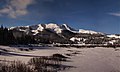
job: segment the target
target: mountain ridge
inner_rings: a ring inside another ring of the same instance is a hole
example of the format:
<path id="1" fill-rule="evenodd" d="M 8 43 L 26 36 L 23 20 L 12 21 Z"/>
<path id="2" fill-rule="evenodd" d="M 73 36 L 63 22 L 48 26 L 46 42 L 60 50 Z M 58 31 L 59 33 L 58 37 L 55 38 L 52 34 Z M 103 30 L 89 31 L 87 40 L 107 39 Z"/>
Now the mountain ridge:
<path id="1" fill-rule="evenodd" d="M 79 43 L 86 44 L 104 44 L 113 43 L 111 44 L 118 42 L 119 42 L 120 38 L 120 35 L 108 35 L 104 33 L 100 32 L 93 31 L 91 30 L 87 30 L 81 29 L 77 30 L 71 27 L 66 24 L 58 25 L 60 24 L 50 23 L 47 24 L 39 24 L 27 26 L 24 26 L 12 27 L 8 29 L 13 31 L 13 34 L 16 38 L 21 36 L 21 37 L 25 35 L 35 36 L 33 37 L 40 42 L 42 42 L 40 41 L 44 42 L 44 40 L 50 42 L 55 43 L 53 42 L 58 43 L 76 43 L 81 44 Z"/>
<path id="2" fill-rule="evenodd" d="M 72 28 L 66 24 L 59 25 L 54 23 L 49 23 L 47 24 L 39 24 L 27 26 L 21 26 L 11 27 L 8 29 L 12 30 L 15 29 L 22 31 L 23 31 L 25 30 L 21 28 L 23 27 L 24 28 L 32 28 L 32 30 L 37 30 L 42 31 L 44 29 L 50 29 L 56 31 L 56 33 L 61 33 L 61 30 L 68 30 L 74 33 L 82 33 L 95 34 L 99 33 L 100 34 L 105 34 L 101 32 L 91 31 L 93 30 L 87 30 L 81 29 L 77 30 Z M 35 28 L 35 26 L 36 26 L 36 27 Z"/>

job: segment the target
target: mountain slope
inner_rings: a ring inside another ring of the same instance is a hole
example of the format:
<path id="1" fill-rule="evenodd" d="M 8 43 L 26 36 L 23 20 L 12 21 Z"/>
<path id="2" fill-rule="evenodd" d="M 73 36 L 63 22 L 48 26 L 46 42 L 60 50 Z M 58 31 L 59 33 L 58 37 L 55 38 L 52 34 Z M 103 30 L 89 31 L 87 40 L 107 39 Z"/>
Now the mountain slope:
<path id="1" fill-rule="evenodd" d="M 90 44 L 104 44 L 114 42 L 114 43 L 119 42 L 120 38 L 120 35 L 107 35 L 103 33 L 90 30 L 87 30 L 79 29 L 79 31 L 76 30 L 70 27 L 66 24 L 58 25 L 59 24 L 50 23 L 48 24 L 39 24 L 37 25 L 25 26 L 11 27 L 9 30 L 13 31 L 13 35 L 16 37 L 14 38 L 21 37 L 28 35 L 34 37 L 35 40 L 37 40 L 37 42 L 41 43 L 45 43 L 43 42 L 48 43 L 75 43 Z"/>
<path id="2" fill-rule="evenodd" d="M 48 29 L 52 31 L 57 33 L 58 34 L 62 33 L 63 30 L 65 30 L 69 31 L 73 33 L 81 33 L 94 34 L 104 34 L 100 32 L 90 31 L 92 30 L 87 30 L 79 29 L 79 31 L 76 30 L 70 27 L 66 24 L 58 25 L 59 24 L 50 23 L 48 24 L 42 24 L 27 26 L 21 26 L 15 27 L 11 27 L 10 30 L 14 30 L 26 32 L 26 33 L 33 32 L 33 35 L 35 35 L 40 32 L 41 32 L 45 29 Z"/>

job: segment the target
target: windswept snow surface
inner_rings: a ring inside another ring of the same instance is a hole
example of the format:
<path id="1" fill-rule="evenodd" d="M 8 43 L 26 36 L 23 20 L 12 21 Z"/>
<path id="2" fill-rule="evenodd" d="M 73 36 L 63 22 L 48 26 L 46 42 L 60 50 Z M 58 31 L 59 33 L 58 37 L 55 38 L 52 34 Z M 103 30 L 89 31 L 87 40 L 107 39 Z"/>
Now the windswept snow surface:
<path id="1" fill-rule="evenodd" d="M 68 65 L 72 65 L 76 67 L 77 68 L 72 68 L 68 70 L 64 71 L 65 72 L 120 72 L 120 50 L 116 51 L 112 48 L 107 48 L 97 47 L 97 48 L 81 49 L 80 48 L 81 53 L 80 55 L 74 56 L 70 59 L 72 59 L 72 62 L 67 63 Z"/>
<path id="2" fill-rule="evenodd" d="M 70 54 L 72 55 L 67 57 L 70 57 L 69 62 L 61 62 L 65 65 L 74 66 L 74 68 L 67 69 L 60 72 L 120 72 L 120 49 L 116 47 L 117 51 L 115 49 L 111 48 L 95 47 L 97 48 L 79 48 L 81 49 L 70 47 L 72 48 L 47 48 L 43 49 L 45 48 L 39 49 L 41 48 L 31 51 L 20 51 L 12 47 L 4 46 L 0 46 L 0 48 L 7 49 L 12 52 L 9 53 L 14 53 L 24 55 L 28 55 L 45 56 L 49 56 L 56 53 L 59 53 L 64 55 L 67 56 L 66 54 Z M 29 61 L 30 57 L 31 58 L 33 57 L 22 56 L 12 55 L 8 55 L 2 54 L 4 55 L 0 55 L 0 60 L 11 60 L 9 61 L 19 60 L 25 62 Z M 76 54 L 72 54 L 75 52 L 76 52 L 76 51 L 80 53 Z M 13 50 L 10 50 L 11 49 Z"/>

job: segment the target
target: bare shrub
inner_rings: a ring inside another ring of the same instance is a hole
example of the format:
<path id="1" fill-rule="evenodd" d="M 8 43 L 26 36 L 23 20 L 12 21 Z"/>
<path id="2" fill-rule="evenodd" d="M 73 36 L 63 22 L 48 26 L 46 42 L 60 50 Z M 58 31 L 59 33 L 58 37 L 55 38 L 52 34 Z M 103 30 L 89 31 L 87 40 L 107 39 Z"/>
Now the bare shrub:
<path id="1" fill-rule="evenodd" d="M 70 66 L 62 65 L 61 62 L 65 57 L 61 55 L 57 54 L 52 55 L 54 56 L 47 56 L 39 57 L 35 57 L 30 59 L 27 64 L 24 63 L 20 61 L 9 61 L 0 63 L 0 72 L 57 72 L 61 70 L 65 70 L 68 66 L 70 69 Z"/>
<path id="2" fill-rule="evenodd" d="M 54 55 L 50 56 L 37 57 L 30 59 L 30 61 L 28 63 L 29 65 L 33 65 L 34 69 L 38 72 L 57 72 L 57 71 L 65 69 L 62 65 L 61 63 L 62 61 L 66 61 L 66 57 L 60 54 L 52 54 Z"/>
<path id="3" fill-rule="evenodd" d="M 35 72 L 29 67 L 31 66 L 26 65 L 26 64 L 19 61 L 15 61 L 11 63 L 1 63 L 0 66 L 0 72 Z"/>

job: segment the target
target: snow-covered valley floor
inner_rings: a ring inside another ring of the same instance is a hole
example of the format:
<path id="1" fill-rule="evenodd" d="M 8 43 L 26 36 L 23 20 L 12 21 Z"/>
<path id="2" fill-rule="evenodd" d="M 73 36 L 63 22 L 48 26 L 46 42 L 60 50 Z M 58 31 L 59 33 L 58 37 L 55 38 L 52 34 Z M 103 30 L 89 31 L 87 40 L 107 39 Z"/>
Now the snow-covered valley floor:
<path id="1" fill-rule="evenodd" d="M 24 62 L 28 62 L 30 58 L 38 56 L 52 56 L 50 55 L 55 54 L 57 53 L 62 54 L 70 58 L 69 60 L 71 61 L 67 62 L 64 62 L 65 65 L 74 66 L 74 68 L 71 68 L 60 72 L 120 72 L 120 50 L 118 47 L 117 49 L 109 48 L 98 47 L 94 48 L 78 48 L 80 49 L 74 48 L 53 48 L 49 47 L 49 48 L 36 49 L 29 51 L 20 51 L 18 48 L 5 46 L 0 46 L 0 51 L 1 53 L 0 58 L 0 62 L 2 62 L 4 60 L 10 60 L 8 61 L 19 60 Z M 5 51 L 6 50 L 8 51 Z"/>

